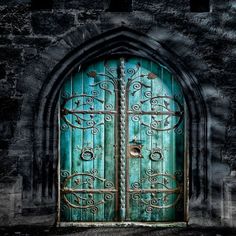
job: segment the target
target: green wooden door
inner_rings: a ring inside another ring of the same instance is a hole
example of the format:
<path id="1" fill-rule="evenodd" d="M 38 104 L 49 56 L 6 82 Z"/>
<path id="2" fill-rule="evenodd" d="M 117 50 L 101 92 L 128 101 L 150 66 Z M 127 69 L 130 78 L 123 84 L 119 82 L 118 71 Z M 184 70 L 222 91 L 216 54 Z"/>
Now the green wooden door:
<path id="1" fill-rule="evenodd" d="M 164 66 L 142 58 L 130 57 L 108 59 L 100 61 L 81 67 L 68 78 L 62 88 L 60 102 L 60 222 L 91 222 L 146 221 L 150 222 L 165 221 L 184 221 L 185 175 L 185 131 L 184 98 L 180 87 L 169 70 Z"/>

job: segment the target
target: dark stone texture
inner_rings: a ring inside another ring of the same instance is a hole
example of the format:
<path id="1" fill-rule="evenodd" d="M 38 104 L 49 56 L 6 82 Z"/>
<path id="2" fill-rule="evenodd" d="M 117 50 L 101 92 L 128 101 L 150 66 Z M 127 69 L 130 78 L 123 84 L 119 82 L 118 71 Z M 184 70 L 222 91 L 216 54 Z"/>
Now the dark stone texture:
<path id="1" fill-rule="evenodd" d="M 6 73 L 6 65 L 4 64 L 0 64 L 0 80 L 5 79 Z"/>
<path id="2" fill-rule="evenodd" d="M 101 15 L 100 19 L 101 21 L 101 27 L 103 31 L 106 31 L 113 28 L 123 26 L 132 28 L 133 27 L 141 32 L 146 33 L 151 27 L 153 23 L 153 16 L 144 12 L 140 12 L 132 13 L 134 12 L 129 13 L 125 12 L 117 13 L 118 12 L 112 13 L 108 12 L 105 14 Z"/>
<path id="3" fill-rule="evenodd" d="M 1 141 L 0 139 L 0 146 L 1 144 L 0 152 L 1 156 L 0 157 L 0 162 L 2 162 L 1 166 L 0 167 L 0 178 L 1 180 L 5 178 L 7 176 L 16 176 L 18 175 L 17 162 L 17 156 L 13 157 L 9 157 L 4 150 L 5 150 L 10 146 L 10 142 L 8 141 Z M 7 157 L 7 161 L 6 159 Z"/>
<path id="4" fill-rule="evenodd" d="M 106 5 L 105 10 L 109 12 L 131 12 L 132 10 L 132 0 L 126 0 L 114 1 L 109 0 L 105 1 L 106 3 Z"/>
<path id="5" fill-rule="evenodd" d="M 39 1 L 35 0 L 31 0 L 31 9 L 34 10 L 40 10 L 47 9 L 51 9 L 53 5 L 53 1 L 51 0 L 43 0 Z"/>
<path id="6" fill-rule="evenodd" d="M 22 49 L 15 48 L 9 47 L 0 47 L 0 62 L 3 62 L 4 61 L 8 63 L 16 63 L 21 61 L 22 57 L 21 52 L 22 54 Z"/>
<path id="7" fill-rule="evenodd" d="M 69 29 L 74 26 L 74 15 L 69 13 L 66 14 L 62 13 L 55 13 L 46 12 L 42 13 L 33 13 L 32 16 L 32 23 L 33 31 L 35 34 L 48 35 L 58 35 L 62 34 Z"/>
<path id="8" fill-rule="evenodd" d="M 22 102 L 21 99 L 17 98 L 13 98 L 1 97 L 0 100 L 0 105 L 1 103 L 0 110 L 0 121 L 13 121 L 19 119 L 21 102 Z"/>
<path id="9" fill-rule="evenodd" d="M 182 0 L 178 1 L 178 6 L 176 6 L 176 1 L 172 0 L 151 1 L 146 0 L 133 0 L 133 11 L 147 11 L 155 13 L 166 12 L 189 11 L 190 9 L 190 2 L 187 0 Z"/>
<path id="10" fill-rule="evenodd" d="M 222 0 L 214 0 L 212 3 L 212 7 L 214 12 L 218 12 L 222 11 L 224 12 L 229 10 L 231 6 L 232 0 L 220 1 Z"/>
<path id="11" fill-rule="evenodd" d="M 15 6 L 21 4 L 30 4 L 31 0 L 0 0 L 0 5 Z"/>
<path id="12" fill-rule="evenodd" d="M 37 49 L 43 49 L 51 44 L 52 39 L 50 38 L 43 38 L 37 37 L 37 38 L 30 36 L 32 37 L 22 37 L 16 36 L 18 37 L 14 37 L 13 42 L 14 44 L 19 45 L 23 45 L 27 47 L 35 47 Z"/>
<path id="13" fill-rule="evenodd" d="M 6 7 L 0 8 L 0 27 L 4 28 L 5 27 L 6 28 L 5 33 L 3 30 L 3 34 L 7 34 L 11 32 L 16 35 L 26 35 L 30 33 L 31 32 L 30 17 L 30 10 L 28 5 L 17 5 L 13 7 Z"/>
<path id="14" fill-rule="evenodd" d="M 24 59 L 26 64 L 31 62 L 31 60 L 36 59 L 37 55 L 38 57 L 38 53 L 37 49 L 33 48 L 28 48 L 24 49 Z"/>
<path id="15" fill-rule="evenodd" d="M 63 9 L 64 8 L 64 4 L 65 0 L 54 0 L 53 3 L 53 8 L 56 9 Z"/>
<path id="16" fill-rule="evenodd" d="M 192 12 L 207 12 L 211 9 L 208 8 L 210 7 L 209 0 L 190 0 L 190 7 Z"/>
<path id="17" fill-rule="evenodd" d="M 0 23 L 0 31 L 2 35 L 6 34 L 7 35 L 11 33 L 11 25 L 7 24 L 1 24 L 1 21 Z"/>
<path id="18" fill-rule="evenodd" d="M 101 10 L 97 10 L 91 9 L 92 10 L 82 11 L 78 13 L 78 17 L 77 18 L 79 22 L 83 21 L 87 22 L 85 21 L 92 21 L 96 20 L 95 21 L 99 19 L 99 17 L 102 13 Z"/>
<path id="19" fill-rule="evenodd" d="M 0 82 L 0 96 L 3 97 L 9 97 L 13 95 L 12 87 L 11 83 L 7 82 L 9 81 L 3 80 L 1 81 Z"/>
<path id="20" fill-rule="evenodd" d="M 139 53 L 146 56 L 143 44 L 147 43 L 150 48 L 155 47 L 150 56 L 154 61 L 155 55 L 163 55 L 163 61 L 185 68 L 191 75 L 185 88 L 186 97 L 189 102 L 195 92 L 200 95 L 194 97 L 195 102 L 190 103 L 189 111 L 193 122 L 190 131 L 192 145 L 190 151 L 190 218 L 189 225 L 210 226 L 228 225 L 232 228 L 232 217 L 223 221 L 223 206 L 228 204 L 222 197 L 224 192 L 222 185 L 224 181 L 236 167 L 236 81 L 236 67 L 235 18 L 236 6 L 233 0 L 222 1 L 218 0 L 211 1 L 211 13 L 190 13 L 190 0 L 163 0 L 157 1 L 133 0 L 131 12 L 107 12 L 108 1 L 53 0 L 53 10 L 34 9 L 32 12 L 28 0 L 1 0 L 0 5 L 0 168 L 0 178 L 1 182 L 8 175 L 20 176 L 23 180 L 22 201 L 22 212 L 16 210 L 14 218 L 5 215 L 0 223 L 6 225 L 28 224 L 51 225 L 55 223 L 57 192 L 52 186 L 56 186 L 57 118 L 53 117 L 56 107 L 55 94 L 64 78 L 61 74 L 55 74 L 59 69 L 66 71 L 72 54 L 81 53 L 74 61 L 78 62 L 90 54 L 109 53 L 114 53 L 114 49 L 106 49 L 112 45 L 119 44 L 125 52 Z M 169 229 L 153 230 L 138 228 L 122 230 L 123 233 L 159 235 L 219 235 L 236 234 L 229 230 L 212 228 L 208 229 Z M 112 234 L 108 229 L 80 230 L 82 234 L 98 232 L 100 234 Z M 174 58 L 169 60 L 167 54 L 161 54 L 165 48 Z M 18 232 L 31 234 L 31 230 L 19 228 Z M 204 103 L 205 109 L 194 112 L 192 107 L 201 107 Z M 190 88 L 193 84 L 197 85 L 197 92 L 186 88 Z M 55 132 L 48 135 L 47 128 Z M 112 233 L 121 234 L 117 228 Z M 117 38 L 107 39 L 116 34 Z M 48 122 L 50 116 L 53 123 Z M 46 113 L 41 117 L 42 110 Z M 156 47 L 156 41 L 161 45 Z"/>
<path id="21" fill-rule="evenodd" d="M 0 40 L 0 45 L 7 45 L 12 43 L 12 42 L 9 38 L 1 37 Z"/>
<path id="22" fill-rule="evenodd" d="M 81 1 L 73 0 L 64 0 L 64 7 L 68 9 L 77 9 L 81 10 L 94 9 L 104 9 L 104 1 L 102 0 L 92 1 L 88 2 L 87 0 L 79 0 Z"/>

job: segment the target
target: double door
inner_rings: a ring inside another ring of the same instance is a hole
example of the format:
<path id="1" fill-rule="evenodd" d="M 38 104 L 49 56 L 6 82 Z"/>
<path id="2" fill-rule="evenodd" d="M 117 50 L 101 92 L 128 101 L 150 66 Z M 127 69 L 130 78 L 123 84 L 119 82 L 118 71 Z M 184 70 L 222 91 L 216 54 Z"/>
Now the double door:
<path id="1" fill-rule="evenodd" d="M 184 153 L 186 147 L 185 122 L 185 107 L 183 95 L 180 86 L 167 68 L 161 64 L 137 57 L 119 57 L 106 60 L 99 60 L 91 64 L 80 67 L 69 76 L 62 87 L 60 99 L 60 165 L 59 180 L 60 222 L 109 222 L 132 221 L 140 222 L 175 221 L 183 221 L 185 209 L 185 160 Z"/>

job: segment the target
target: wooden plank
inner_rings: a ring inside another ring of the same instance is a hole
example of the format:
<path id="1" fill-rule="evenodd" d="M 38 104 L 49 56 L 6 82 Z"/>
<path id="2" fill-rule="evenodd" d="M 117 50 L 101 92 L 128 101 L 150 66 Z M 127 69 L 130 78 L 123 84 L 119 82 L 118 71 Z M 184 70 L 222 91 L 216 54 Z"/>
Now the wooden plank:
<path id="1" fill-rule="evenodd" d="M 141 160 L 140 173 L 141 171 L 140 178 L 141 179 L 146 179 L 141 185 L 142 189 L 149 189 L 153 188 L 151 183 L 147 178 L 147 174 L 152 170 L 152 162 L 150 158 L 150 154 L 152 147 L 152 136 L 149 128 L 145 127 L 142 126 L 140 130 L 142 143 L 143 147 L 142 148 L 142 154 L 143 156 Z M 145 76 L 141 78 L 140 77 L 140 82 L 146 86 L 142 86 L 141 94 L 139 95 L 142 100 L 146 100 L 148 96 L 147 97 L 148 94 L 153 92 L 152 89 L 152 80 L 151 80 L 147 78 L 149 77 Z M 150 206 L 143 203 L 140 207 L 140 217 L 142 221 L 151 221 L 152 211 Z M 152 72 L 151 63 L 150 61 L 145 59 L 141 59 L 141 69 L 140 74 L 147 75 Z M 150 115 L 142 115 L 141 122 L 143 122 L 147 124 L 151 124 L 152 120 L 152 116 Z M 142 111 L 151 111 L 151 105 L 150 101 L 142 104 Z M 146 202 L 150 202 L 152 198 L 151 193 L 146 193 L 148 194 L 142 194 L 141 196 Z"/>
<path id="2" fill-rule="evenodd" d="M 177 139 L 176 135 L 176 131 L 173 129 L 172 131 L 171 129 L 171 134 L 172 152 L 172 173 L 175 177 L 176 169 L 176 163 L 177 159 L 176 158 L 176 148 L 178 148 L 176 145 L 176 139 Z M 177 88 L 176 85 L 177 84 L 173 76 L 174 75 L 171 75 L 172 93 L 173 98 L 175 94 L 175 93 L 179 91 L 176 91 Z M 171 220 L 174 221 L 176 218 L 176 214 L 175 207 L 173 207 L 172 210 L 172 216 Z M 170 107 L 172 110 L 176 110 L 178 109 L 175 103 L 173 101 L 170 105 Z M 171 119 L 171 125 L 174 126 L 177 121 L 177 119 L 174 115 Z M 174 194 L 170 196 L 170 200 L 174 202 L 176 199 L 177 195 L 175 194 Z M 176 188 L 176 182 L 174 182 L 171 186 L 172 188 Z M 183 158 L 178 158 L 181 159 Z"/>
<path id="3" fill-rule="evenodd" d="M 175 170 L 175 144 L 173 139 L 174 131 L 172 128 L 171 130 L 163 132 L 163 140 L 164 156 L 166 157 L 164 160 L 164 172 L 166 172 L 173 175 Z M 173 96 L 172 89 L 172 76 L 170 72 L 165 68 L 163 68 L 163 73 L 164 87 L 163 91 L 165 96 Z M 163 220 L 166 221 L 172 221 L 174 218 L 175 212 L 173 207 L 164 210 Z M 174 188 L 174 182 L 171 178 L 163 177 L 163 181 L 165 179 L 169 181 L 171 183 L 167 183 L 166 185 L 172 187 L 170 188 Z M 171 103 L 167 106 L 173 109 L 175 109 L 174 108 L 171 101 L 167 99 L 163 99 L 163 105 L 166 106 L 165 103 Z M 168 120 L 170 124 L 165 127 L 168 127 L 174 124 L 174 118 L 173 116 L 168 119 Z M 174 203 L 174 198 L 173 194 L 168 196 L 167 196 L 170 201 Z M 163 202 L 164 206 L 167 203 Z"/>
<path id="4" fill-rule="evenodd" d="M 90 114 L 83 114 L 83 119 L 86 120 L 82 122 L 83 126 L 83 148 L 92 148 L 93 146 L 93 141 L 92 128 L 85 128 L 92 126 L 87 122 L 91 120 L 91 118 Z M 94 83 L 93 78 L 93 77 L 88 76 L 87 73 L 93 70 L 93 66 L 89 66 L 89 67 L 84 69 L 83 74 L 83 91 L 86 96 L 90 96 L 92 93 L 93 89 L 91 85 Z M 82 221 L 93 221 L 94 217 L 93 213 L 92 212 L 91 207 L 90 207 L 86 209 L 83 209 L 82 217 Z M 83 173 L 90 173 L 90 175 L 93 168 L 93 162 L 87 161 L 83 161 Z M 93 179 L 91 182 L 92 184 L 89 184 L 89 179 L 93 178 L 87 175 L 82 177 L 84 184 L 83 188 L 86 189 L 94 188 L 93 183 Z M 85 206 L 91 205 L 91 201 L 93 201 L 93 194 L 87 193 L 86 193 L 82 196 L 84 197 L 83 204 Z M 83 100 L 83 109 L 86 110 L 91 110 L 93 103 L 87 102 L 89 101 L 89 97 L 84 97 Z"/>
<path id="5" fill-rule="evenodd" d="M 72 174 L 78 172 L 76 173 L 81 173 L 83 172 L 82 165 L 83 160 L 81 158 L 82 151 L 83 145 L 83 131 L 80 129 L 76 128 L 72 130 Z M 83 76 L 82 72 L 78 71 L 72 78 L 72 88 L 73 94 L 78 96 L 82 94 L 83 94 Z M 76 209 L 72 209 L 72 221 L 81 221 L 82 213 L 82 209 L 80 208 L 74 208 Z M 84 108 L 80 106 L 84 100 L 80 98 L 82 97 L 78 97 L 74 99 L 73 98 L 73 102 L 72 106 L 73 110 L 80 110 Z M 82 184 L 78 185 L 73 182 L 72 188 L 81 189 L 83 188 Z M 73 125 L 78 126 L 78 124 L 75 116 L 73 120 Z M 80 197 L 82 197 L 82 194 L 76 194 Z M 78 179 L 81 179 L 81 176 L 78 176 Z M 83 115 L 79 115 L 80 118 Z"/>
<path id="6" fill-rule="evenodd" d="M 94 120 L 97 124 L 100 123 L 104 123 L 98 127 L 97 131 L 93 135 L 93 147 L 95 159 L 93 161 L 93 166 L 96 171 L 97 169 L 97 175 L 101 178 L 105 179 L 104 171 L 105 167 L 104 166 L 104 157 L 105 159 L 104 152 L 104 127 L 105 123 L 104 114 L 98 114 L 94 115 Z M 94 215 L 94 221 L 104 221 L 104 204 L 99 204 L 101 205 L 96 206 L 97 210 Z M 103 102 L 105 98 L 105 94 L 104 90 L 100 89 L 99 86 L 94 86 L 93 89 L 93 93 L 96 94 L 96 98 L 97 98 Z M 103 61 L 99 61 L 94 65 L 93 70 L 97 72 L 98 73 L 104 73 L 104 65 Z M 104 103 L 98 101 L 98 100 L 94 100 L 94 111 L 99 111 L 104 110 Z M 104 194 L 102 193 L 96 193 L 98 194 L 94 194 L 94 199 L 95 203 L 104 201 Z M 94 189 L 104 189 L 104 182 L 99 180 L 100 179 L 96 179 L 94 185 Z M 104 76 L 97 75 L 94 79 L 94 84 L 104 82 Z"/>
<path id="7" fill-rule="evenodd" d="M 110 188 L 117 188 L 116 183 L 116 166 L 117 156 L 115 156 L 115 146 L 117 141 L 116 139 L 115 126 L 117 117 L 117 113 L 116 115 L 107 114 L 105 116 L 104 139 L 104 156 L 105 174 L 104 178 L 113 184 Z M 117 213 L 115 208 L 116 206 L 116 193 L 109 194 L 104 194 L 105 199 L 111 199 L 105 201 L 104 208 L 104 221 L 112 221 L 117 220 Z M 109 88 L 112 92 L 105 91 L 105 110 L 110 111 L 118 111 L 118 108 L 116 104 L 117 95 L 115 91 L 115 87 L 109 82 Z M 113 69 L 112 74 L 118 79 L 117 73 L 117 69 L 119 66 L 119 60 L 109 60 L 108 65 Z M 104 72 L 105 74 L 105 67 Z"/>
<path id="8" fill-rule="evenodd" d="M 71 175 L 71 128 L 65 121 L 61 119 L 61 127 L 60 136 L 61 134 L 60 141 L 60 152 L 61 176 L 61 184 L 67 176 Z M 70 97 L 71 95 L 71 78 L 68 78 L 65 83 L 62 89 L 61 95 L 62 97 L 61 102 L 63 102 L 63 98 Z M 61 220 L 70 221 L 71 219 L 71 209 L 67 207 L 65 203 L 61 202 Z M 71 111 L 72 105 L 72 101 L 70 100 L 65 104 L 65 108 L 70 109 Z M 67 115 L 66 117 L 69 122 L 73 121 L 72 120 L 72 116 L 71 115 Z M 67 195 L 68 199 L 71 200 L 71 197 Z"/>
<path id="9" fill-rule="evenodd" d="M 168 152 L 165 152 L 164 148 L 164 132 L 162 131 L 160 131 L 161 145 L 161 149 L 163 153 L 163 159 L 161 163 L 161 167 L 160 172 L 163 173 L 165 172 L 165 160 L 169 159 L 168 158 Z M 161 91 L 160 93 L 163 97 L 164 95 L 165 88 L 164 83 L 164 69 L 162 65 L 160 65 L 161 67 L 161 78 L 160 76 L 161 84 Z M 159 221 L 163 221 L 165 214 L 166 209 L 161 209 L 159 212 Z M 159 107 L 161 112 L 163 112 L 163 107 L 164 103 L 162 98 L 159 103 L 160 103 L 161 107 Z M 161 122 L 160 127 L 162 130 L 164 127 L 163 122 Z M 161 185 L 157 186 L 161 189 L 166 189 Z M 160 120 L 164 119 L 163 118 L 163 116 L 160 116 Z M 161 197 L 162 197 L 162 195 L 158 195 Z"/>
<path id="10" fill-rule="evenodd" d="M 157 78 L 152 80 L 152 95 L 153 97 L 162 95 L 162 91 L 163 83 L 161 76 L 161 69 L 160 65 L 153 62 L 151 64 L 151 72 L 155 74 Z M 162 149 L 162 144 L 163 132 L 161 131 L 154 131 L 152 136 L 151 137 L 151 149 L 153 153 L 159 149 L 161 154 L 163 152 Z M 162 158 L 157 154 L 154 158 L 154 159 L 151 164 L 151 168 L 155 173 L 158 171 L 162 172 L 163 159 L 158 160 L 160 159 L 157 158 Z M 151 217 L 151 221 L 160 221 L 162 218 L 162 210 L 157 209 L 153 209 Z M 156 202 L 154 201 L 158 198 L 158 194 L 152 194 L 152 201 Z M 154 120 L 159 120 L 163 118 L 160 116 L 154 116 Z M 158 106 L 156 106 L 155 110 L 157 111 L 161 111 L 164 109 L 162 109 Z M 152 187 L 155 188 L 160 188 L 160 186 L 156 184 Z M 158 205 L 158 202 L 154 204 Z M 156 100 L 159 101 L 159 100 L 160 99 Z M 160 127 L 160 125 L 157 126 Z"/>
<path id="11" fill-rule="evenodd" d="M 129 167 L 128 171 L 129 177 L 129 188 L 133 188 L 132 187 L 133 184 L 140 181 L 140 170 L 141 158 L 134 157 L 130 157 L 128 153 L 128 162 Z M 134 145 L 140 141 L 140 121 L 131 116 L 129 116 L 128 122 L 129 130 L 128 139 L 128 143 L 127 143 L 129 146 Z M 136 88 L 134 87 L 139 86 L 140 79 L 139 78 L 134 80 L 134 83 L 131 84 L 129 88 L 128 98 L 129 100 L 129 105 L 128 109 L 131 110 L 137 110 L 135 109 L 141 110 L 136 107 L 140 106 L 140 100 L 141 90 L 134 89 Z M 140 202 L 138 201 L 132 200 L 134 199 L 130 196 L 129 195 L 130 201 L 130 207 L 129 205 L 130 213 L 130 219 L 134 221 L 138 221 L 140 216 Z M 133 59 L 129 59 L 126 63 L 126 68 L 127 72 L 126 77 L 130 77 L 129 70 L 130 69 L 136 70 L 137 69 L 136 65 L 141 61 L 136 59 L 138 58 L 131 58 Z M 137 73 L 130 78 L 133 78 L 137 76 L 140 76 L 140 68 Z"/>

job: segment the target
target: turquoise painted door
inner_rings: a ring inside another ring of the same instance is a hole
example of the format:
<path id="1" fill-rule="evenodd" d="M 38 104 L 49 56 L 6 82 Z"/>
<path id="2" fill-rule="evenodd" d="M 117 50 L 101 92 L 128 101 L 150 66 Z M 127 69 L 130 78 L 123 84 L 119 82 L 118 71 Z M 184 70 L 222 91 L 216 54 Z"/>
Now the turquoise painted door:
<path id="1" fill-rule="evenodd" d="M 98 61 L 89 65 L 83 66 L 70 75 L 62 87 L 60 101 L 60 222 L 91 222 L 146 221 L 150 222 L 167 221 L 184 221 L 185 208 L 185 159 L 184 155 L 186 146 L 184 100 L 180 86 L 171 73 L 165 66 L 142 58 L 130 57 L 125 57 Z"/>

